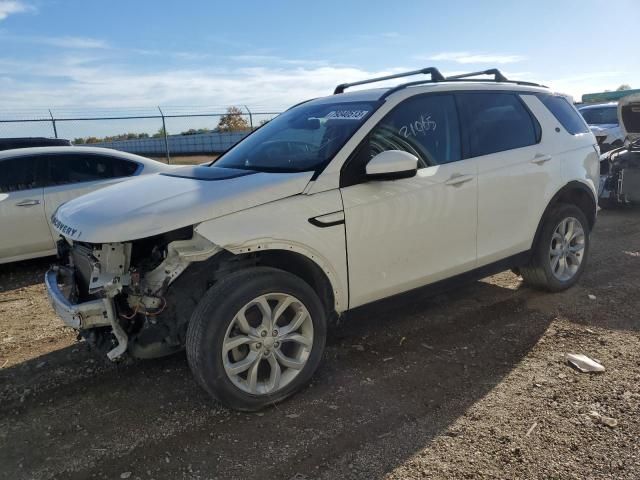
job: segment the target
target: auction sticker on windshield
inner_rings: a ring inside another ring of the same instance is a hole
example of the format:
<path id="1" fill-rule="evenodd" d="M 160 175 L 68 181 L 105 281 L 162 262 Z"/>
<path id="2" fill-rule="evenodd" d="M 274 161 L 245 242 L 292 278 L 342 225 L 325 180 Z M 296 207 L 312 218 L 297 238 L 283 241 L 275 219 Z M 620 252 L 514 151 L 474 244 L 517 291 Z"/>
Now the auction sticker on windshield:
<path id="1" fill-rule="evenodd" d="M 333 119 L 347 119 L 360 120 L 364 118 L 368 114 L 368 110 L 337 110 L 335 111 L 330 111 L 326 116 L 327 119 L 335 118 Z"/>

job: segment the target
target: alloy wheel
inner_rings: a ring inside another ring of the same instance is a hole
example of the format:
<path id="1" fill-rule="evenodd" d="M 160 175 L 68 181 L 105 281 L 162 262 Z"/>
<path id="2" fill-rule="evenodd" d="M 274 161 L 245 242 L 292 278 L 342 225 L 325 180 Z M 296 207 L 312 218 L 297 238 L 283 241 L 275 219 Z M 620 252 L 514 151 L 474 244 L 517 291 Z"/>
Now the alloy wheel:
<path id="1" fill-rule="evenodd" d="M 585 232 L 579 220 L 573 217 L 569 217 L 562 220 L 556 227 L 553 232 L 550 243 L 549 260 L 552 273 L 556 279 L 565 282 L 573 278 L 578 271 L 583 260 L 585 245 Z"/>
<path id="2" fill-rule="evenodd" d="M 255 298 L 243 306 L 235 315 L 228 327 L 223 342 L 222 357 L 225 373 L 235 386 L 247 393 L 255 395 L 264 395 L 271 394 L 287 386 L 304 368 L 312 349 L 314 332 L 312 319 L 305 305 L 292 295 L 281 293 L 268 293 Z"/>

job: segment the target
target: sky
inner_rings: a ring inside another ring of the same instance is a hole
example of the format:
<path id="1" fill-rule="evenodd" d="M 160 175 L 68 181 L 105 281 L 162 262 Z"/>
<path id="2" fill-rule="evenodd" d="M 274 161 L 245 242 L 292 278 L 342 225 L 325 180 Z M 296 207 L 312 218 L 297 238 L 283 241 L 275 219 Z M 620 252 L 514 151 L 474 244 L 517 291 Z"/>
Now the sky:
<path id="1" fill-rule="evenodd" d="M 230 1 L 71 0 L 0 0 L 0 114 L 28 115 L 31 111 L 84 112 L 105 109 L 150 109 L 158 106 L 192 109 L 209 109 L 242 104 L 256 111 L 279 111 L 304 99 L 330 94 L 337 83 L 431 66 L 449 74 L 499 67 L 508 77 L 539 82 L 579 99 L 583 93 L 613 89 L 624 83 L 640 89 L 640 50 L 624 20 L 640 17 L 640 0 L 522 1 L 460 0 L 434 1 L 324 0 L 320 2 L 292 1 Z"/>

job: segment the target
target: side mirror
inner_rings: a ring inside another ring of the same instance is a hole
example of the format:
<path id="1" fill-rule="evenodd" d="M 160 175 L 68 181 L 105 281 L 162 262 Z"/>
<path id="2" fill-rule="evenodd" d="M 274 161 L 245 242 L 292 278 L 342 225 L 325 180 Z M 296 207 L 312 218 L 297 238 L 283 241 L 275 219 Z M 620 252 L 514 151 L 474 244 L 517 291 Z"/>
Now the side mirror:
<path id="1" fill-rule="evenodd" d="M 366 175 L 368 179 L 377 180 L 393 180 L 414 177 L 417 171 L 418 158 L 408 152 L 397 150 L 388 150 L 375 155 L 366 166 Z"/>

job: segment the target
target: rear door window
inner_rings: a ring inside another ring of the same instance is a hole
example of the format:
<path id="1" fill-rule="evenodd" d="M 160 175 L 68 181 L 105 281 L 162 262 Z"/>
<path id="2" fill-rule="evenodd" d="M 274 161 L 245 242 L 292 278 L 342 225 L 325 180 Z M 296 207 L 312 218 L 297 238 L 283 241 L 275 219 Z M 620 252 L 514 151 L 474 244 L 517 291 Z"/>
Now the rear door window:
<path id="1" fill-rule="evenodd" d="M 37 157 L 29 156 L 18 156 L 18 157 L 2 160 L 0 160 L 0 193 L 7 193 L 31 189 L 39 187 L 38 174 L 38 167 L 39 163 Z"/>
<path id="2" fill-rule="evenodd" d="M 48 155 L 48 174 L 46 180 L 46 185 L 51 186 L 104 180 L 133 175 L 136 171 L 139 165 L 134 162 L 123 160 L 108 156 L 80 154 L 57 154 L 59 155 Z"/>
<path id="3" fill-rule="evenodd" d="M 541 101 L 567 131 L 569 133 L 573 135 L 583 133 L 587 133 L 590 131 L 585 121 L 575 108 L 568 102 L 566 98 L 558 95 L 548 95 L 542 94 L 538 96 Z"/>
<path id="4" fill-rule="evenodd" d="M 456 93 L 458 104 L 461 114 L 468 152 L 467 156 L 475 157 L 525 147 L 538 143 L 540 138 L 540 126 L 523 104 L 522 100 L 515 94 L 495 92 Z"/>

